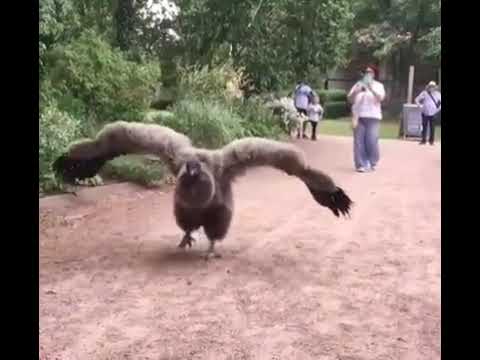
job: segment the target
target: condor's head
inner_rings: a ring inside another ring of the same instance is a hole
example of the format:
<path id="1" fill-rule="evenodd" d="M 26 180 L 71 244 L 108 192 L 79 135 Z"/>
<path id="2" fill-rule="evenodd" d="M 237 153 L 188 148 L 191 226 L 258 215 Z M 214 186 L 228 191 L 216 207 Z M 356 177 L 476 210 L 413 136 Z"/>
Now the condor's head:
<path id="1" fill-rule="evenodd" d="M 202 208 L 207 206 L 213 198 L 215 191 L 215 182 L 213 176 L 206 163 L 196 159 L 190 159 L 183 164 L 177 176 L 177 183 L 175 192 L 177 200 L 185 207 L 194 208 Z"/>

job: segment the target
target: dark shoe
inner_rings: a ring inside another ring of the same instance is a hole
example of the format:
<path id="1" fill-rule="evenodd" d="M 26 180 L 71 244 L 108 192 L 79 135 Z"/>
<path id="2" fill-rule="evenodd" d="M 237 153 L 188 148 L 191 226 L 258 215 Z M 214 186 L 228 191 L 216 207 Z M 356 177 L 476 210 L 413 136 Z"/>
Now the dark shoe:
<path id="1" fill-rule="evenodd" d="M 430 146 L 431 144 L 433 147 L 434 143 L 435 142 L 430 142 Z"/>
<path id="2" fill-rule="evenodd" d="M 311 139 L 312 141 L 316 141 L 318 139 L 316 137 L 312 137 Z"/>
<path id="3" fill-rule="evenodd" d="M 422 141 L 418 144 L 420 145 L 424 145 L 427 143 L 424 141 Z"/>

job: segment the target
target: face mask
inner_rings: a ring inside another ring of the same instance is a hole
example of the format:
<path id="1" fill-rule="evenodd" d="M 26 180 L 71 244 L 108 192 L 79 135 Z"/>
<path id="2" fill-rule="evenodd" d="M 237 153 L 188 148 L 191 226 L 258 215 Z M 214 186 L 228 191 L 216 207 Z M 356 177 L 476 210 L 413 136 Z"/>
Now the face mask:
<path id="1" fill-rule="evenodd" d="M 368 73 L 364 76 L 363 80 L 365 84 L 370 84 L 372 82 L 373 78 L 372 74 Z"/>

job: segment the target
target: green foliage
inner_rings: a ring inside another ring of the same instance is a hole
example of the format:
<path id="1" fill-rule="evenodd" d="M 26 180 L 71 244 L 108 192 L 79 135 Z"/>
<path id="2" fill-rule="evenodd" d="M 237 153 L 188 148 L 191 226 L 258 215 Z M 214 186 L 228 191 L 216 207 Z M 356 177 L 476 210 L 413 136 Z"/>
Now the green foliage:
<path id="1" fill-rule="evenodd" d="M 398 30 L 387 22 L 384 22 L 380 24 L 373 24 L 356 32 L 356 36 L 358 43 L 372 50 L 375 57 L 379 59 L 383 59 L 389 56 L 393 53 L 409 45 L 411 38 L 411 32 L 398 32 Z"/>
<path id="2" fill-rule="evenodd" d="M 177 100 L 178 94 L 178 88 L 166 87 L 161 84 L 157 89 L 151 103 L 151 107 L 158 110 L 163 110 L 170 106 Z"/>
<path id="3" fill-rule="evenodd" d="M 160 123 L 166 119 L 174 118 L 174 114 L 170 111 L 160 110 L 151 110 L 146 113 L 144 117 L 143 121 L 149 123 Z"/>
<path id="4" fill-rule="evenodd" d="M 441 27 L 436 27 L 429 32 L 420 39 L 420 43 L 424 50 L 422 54 L 424 59 L 438 64 L 441 63 Z"/>
<path id="5" fill-rule="evenodd" d="M 74 10 L 72 2 L 68 0 L 41 0 L 39 4 L 39 65 L 40 75 L 43 76 L 43 69 L 45 65 L 45 56 L 47 52 L 53 45 L 65 42 L 69 37 L 73 36 L 74 31 L 78 26 L 78 18 Z"/>
<path id="6" fill-rule="evenodd" d="M 192 64 L 211 64 L 219 60 L 232 59 L 235 66 L 242 66 L 258 90 L 279 89 L 305 76 L 311 66 L 319 68 L 323 72 L 333 66 L 344 63 L 350 47 L 353 16 L 350 0 L 307 0 L 302 2 L 290 0 L 264 1 L 250 0 L 231 2 L 215 0 L 192 1 L 184 0 L 178 3 L 182 10 L 179 15 L 179 31 L 182 37 L 182 43 L 186 61 Z"/>
<path id="7" fill-rule="evenodd" d="M 334 102 L 327 102 L 324 107 L 325 111 L 325 117 L 331 119 L 336 119 L 342 117 L 348 116 L 350 111 L 348 105 L 348 103 L 343 101 L 336 101 Z"/>
<path id="8" fill-rule="evenodd" d="M 277 98 L 288 97 L 292 96 L 294 87 L 293 88 L 293 85 L 291 89 L 281 89 L 274 92 L 274 96 Z"/>
<path id="9" fill-rule="evenodd" d="M 281 126 L 283 124 L 274 116 L 272 111 L 266 107 L 260 99 L 251 98 L 247 100 L 239 100 L 235 101 L 232 108 L 235 113 L 242 118 L 242 125 L 244 129 L 244 136 L 249 136 L 273 138 L 278 138 L 285 132 Z"/>
<path id="10" fill-rule="evenodd" d="M 227 107 L 219 102 L 200 100 L 182 100 L 175 105 L 172 110 L 176 116 L 172 118 L 165 118 L 160 121 L 161 125 L 170 127 L 190 137 L 195 145 L 208 148 L 213 148 L 221 146 L 231 141 L 244 135 L 244 130 L 242 126 L 242 118 L 233 112 Z"/>
<path id="11" fill-rule="evenodd" d="M 100 37 L 91 31 L 87 31 L 69 45 L 57 47 L 50 52 L 50 66 L 48 70 L 48 75 L 54 87 L 60 92 L 82 101 L 88 110 L 89 115 L 105 121 L 119 119 L 138 119 L 140 113 L 148 108 L 154 86 L 160 75 L 160 69 L 158 64 L 139 64 L 126 60 L 121 52 L 112 48 Z"/>
<path id="12" fill-rule="evenodd" d="M 229 101 L 233 99 L 242 97 L 241 87 L 244 81 L 244 76 L 241 69 L 235 69 L 231 63 L 228 62 L 223 64 L 211 67 L 207 66 L 192 66 L 179 69 L 179 81 L 178 79 L 179 89 L 178 94 L 181 99 L 196 98 Z"/>
<path id="13" fill-rule="evenodd" d="M 44 107 L 39 120 L 39 173 L 41 189 L 45 191 L 51 190 L 57 188 L 58 184 L 53 174 L 51 166 L 53 161 L 64 152 L 67 147 L 72 141 L 76 139 L 80 131 L 80 122 L 76 119 L 65 112 L 58 109 L 57 105 L 53 102 Z"/>
<path id="14" fill-rule="evenodd" d="M 386 57 L 404 49 L 414 50 L 418 55 L 435 60 L 440 59 L 435 54 L 439 54 L 441 19 L 441 0 L 401 0 L 395 1 L 373 0 L 356 0 L 353 4 L 356 15 L 355 20 L 356 31 L 355 36 L 358 44 L 369 49 L 373 55 L 380 59 Z M 431 47 L 425 45 L 421 39 L 431 44 Z"/>
<path id="15" fill-rule="evenodd" d="M 337 89 L 332 89 L 330 90 L 320 90 L 317 92 L 319 96 L 321 104 L 325 104 L 329 102 L 347 102 L 347 93 L 345 90 Z"/>
<path id="16" fill-rule="evenodd" d="M 123 181 L 127 181 L 146 186 L 151 186 L 163 179 L 167 172 L 167 170 L 160 161 L 151 161 L 139 156 L 122 156 L 107 163 L 102 170 L 102 174 L 106 177 Z"/>
<path id="17" fill-rule="evenodd" d="M 172 76 L 171 80 L 175 83 L 175 79 L 174 71 L 169 67 L 173 65 L 172 58 L 176 55 L 177 49 L 176 36 L 172 34 L 171 30 L 175 27 L 175 18 L 176 8 L 173 4 L 173 1 L 143 0 L 135 0 L 137 1 L 126 0 L 134 3 L 135 13 L 133 17 L 133 26 L 135 30 L 131 36 L 133 37 L 132 42 L 136 50 L 161 60 L 162 64 L 162 68 L 169 68 L 166 73 L 167 76 Z M 163 79 L 164 86 L 170 86 L 174 85 L 169 80 Z M 122 29 L 117 24 L 117 31 Z M 161 16 L 158 15 L 160 10 Z"/>
<path id="18" fill-rule="evenodd" d="M 175 117 L 161 122 L 191 136 L 194 141 L 202 146 L 211 147 L 221 146 L 238 137 L 247 136 L 278 137 L 282 132 L 278 119 L 273 116 L 270 110 L 266 109 L 260 101 L 252 98 L 247 100 L 243 99 L 241 88 L 245 81 L 242 70 L 235 69 L 229 62 L 211 67 L 189 67 L 180 69 L 178 97 L 182 100 L 173 107 Z"/>

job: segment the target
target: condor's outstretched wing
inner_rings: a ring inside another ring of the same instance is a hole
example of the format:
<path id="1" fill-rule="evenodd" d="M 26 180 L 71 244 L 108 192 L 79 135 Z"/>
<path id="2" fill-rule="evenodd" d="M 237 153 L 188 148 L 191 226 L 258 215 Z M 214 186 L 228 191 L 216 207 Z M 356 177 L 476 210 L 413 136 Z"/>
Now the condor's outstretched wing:
<path id="1" fill-rule="evenodd" d="M 119 156 L 129 154 L 153 154 L 159 156 L 170 168 L 172 172 L 178 171 L 176 161 L 178 152 L 183 148 L 190 147 L 191 143 L 188 137 L 169 128 L 153 124 L 133 123 L 120 121 L 106 125 L 98 134 L 95 139 L 81 140 L 70 145 L 66 152 L 54 161 L 53 166 L 55 173 L 61 176 L 64 181 L 72 183 L 77 179 L 84 179 L 94 176 L 107 161 Z"/>
<path id="2" fill-rule="evenodd" d="M 352 204 L 351 200 L 340 187 L 337 186 L 329 176 L 318 170 L 309 167 L 306 162 L 304 154 L 294 145 L 261 138 L 243 138 L 245 139 L 236 140 L 227 145 L 222 149 L 223 161 L 223 174 L 230 180 L 244 173 L 248 168 L 256 166 L 270 166 L 283 171 L 290 175 L 295 176 L 303 181 L 316 201 L 321 205 L 329 208 L 337 217 L 341 214 L 348 215 Z"/>

